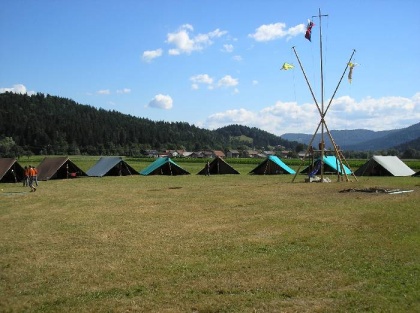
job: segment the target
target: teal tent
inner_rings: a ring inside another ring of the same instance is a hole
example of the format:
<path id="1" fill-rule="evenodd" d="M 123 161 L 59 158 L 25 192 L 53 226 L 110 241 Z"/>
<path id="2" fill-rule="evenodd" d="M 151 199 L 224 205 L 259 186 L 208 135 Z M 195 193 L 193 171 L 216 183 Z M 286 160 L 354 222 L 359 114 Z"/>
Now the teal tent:
<path id="1" fill-rule="evenodd" d="M 337 174 L 339 171 L 341 175 L 343 173 L 342 169 L 338 169 L 340 168 L 340 166 L 339 162 L 335 156 L 324 156 L 323 160 L 324 166 L 324 173 L 327 174 Z M 315 161 L 314 166 L 312 169 L 310 165 L 302 170 L 301 173 L 306 173 L 310 175 L 308 176 L 312 176 L 319 175 L 321 172 L 321 160 L 320 158 Z M 353 172 L 347 167 L 343 164 L 343 167 L 345 174 L 349 175 Z"/>
<path id="2" fill-rule="evenodd" d="M 266 159 L 250 172 L 250 174 L 270 175 L 277 174 L 295 174 L 296 172 L 288 166 L 276 156 L 270 156 L 266 158 Z"/>
<path id="3" fill-rule="evenodd" d="M 141 175 L 166 175 L 170 176 L 181 175 L 189 175 L 190 173 L 182 168 L 174 162 L 171 158 L 167 157 L 162 157 L 160 158 L 159 158 L 147 167 L 141 171 L 140 172 Z"/>

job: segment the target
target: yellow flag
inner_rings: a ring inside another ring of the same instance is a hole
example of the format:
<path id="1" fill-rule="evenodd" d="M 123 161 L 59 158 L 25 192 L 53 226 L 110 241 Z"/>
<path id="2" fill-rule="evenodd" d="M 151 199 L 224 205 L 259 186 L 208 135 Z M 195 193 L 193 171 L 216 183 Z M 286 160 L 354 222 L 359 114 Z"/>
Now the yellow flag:
<path id="1" fill-rule="evenodd" d="M 294 68 L 294 65 L 288 63 L 284 63 L 281 68 L 281 70 L 289 70 Z"/>

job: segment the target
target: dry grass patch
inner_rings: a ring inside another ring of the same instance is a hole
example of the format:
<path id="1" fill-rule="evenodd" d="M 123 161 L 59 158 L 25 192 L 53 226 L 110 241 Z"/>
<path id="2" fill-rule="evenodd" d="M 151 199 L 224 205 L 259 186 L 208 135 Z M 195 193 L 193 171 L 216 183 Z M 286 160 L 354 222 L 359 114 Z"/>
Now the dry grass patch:
<path id="1" fill-rule="evenodd" d="M 116 311 L 191 312 L 297 312 L 387 311 L 412 312 L 418 310 L 420 240 L 418 203 L 420 199 L 419 178 L 360 178 L 359 182 L 320 184 L 291 183 L 291 176 L 255 176 L 245 174 L 206 177 L 194 175 L 175 177 L 107 177 L 41 182 L 38 192 L 22 194 L 23 186 L 1 184 L 0 203 L 1 240 L 0 249 L 0 311 L 65 312 Z M 338 192 L 348 186 L 358 188 L 375 186 L 414 189 L 412 193 L 396 195 Z"/>

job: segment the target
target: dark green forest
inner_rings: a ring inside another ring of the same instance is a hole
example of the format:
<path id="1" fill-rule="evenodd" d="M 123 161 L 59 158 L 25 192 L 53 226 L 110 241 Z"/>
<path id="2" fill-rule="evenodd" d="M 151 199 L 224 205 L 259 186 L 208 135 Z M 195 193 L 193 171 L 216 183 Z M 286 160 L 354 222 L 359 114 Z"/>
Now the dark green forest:
<path id="1" fill-rule="evenodd" d="M 82 154 L 91 155 L 115 155 L 140 156 L 147 150 L 153 150 L 180 149 L 189 151 L 210 150 L 222 150 L 267 149 L 271 147 L 282 146 L 286 149 L 296 151 L 303 148 L 302 144 L 288 141 L 260 129 L 237 125 L 232 125 L 212 131 L 200 128 L 184 122 L 174 122 L 154 121 L 103 109 L 98 109 L 88 105 L 79 104 L 70 99 L 38 93 L 34 95 L 20 94 L 7 92 L 0 95 L 0 156 L 45 155 L 61 154 L 70 155 Z"/>

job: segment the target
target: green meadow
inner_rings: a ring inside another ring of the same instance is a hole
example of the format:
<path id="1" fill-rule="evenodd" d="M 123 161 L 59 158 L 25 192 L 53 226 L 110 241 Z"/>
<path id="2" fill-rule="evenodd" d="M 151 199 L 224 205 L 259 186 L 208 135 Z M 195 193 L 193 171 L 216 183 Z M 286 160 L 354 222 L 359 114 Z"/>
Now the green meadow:
<path id="1" fill-rule="evenodd" d="M 247 175 L 256 164 L 231 164 L 241 175 L 196 175 L 205 163 L 182 163 L 177 163 L 190 172 L 187 176 L 146 176 L 87 178 L 41 181 L 35 193 L 20 184 L 0 184 L 0 312 L 361 312 L 420 312 L 420 177 L 359 177 L 348 182 L 337 182 L 334 176 L 331 183 L 304 183 L 305 176 L 299 174 L 294 184 L 291 175 Z M 372 187 L 408 190 L 413 192 L 397 194 L 354 192 L 339 192 L 350 188 L 363 189 Z M 71 159 L 85 171 L 99 158 Z M 143 169 L 149 162 L 129 159 L 128 163 L 138 170 Z M 21 165 L 37 165 L 40 159 L 20 160 Z"/>

